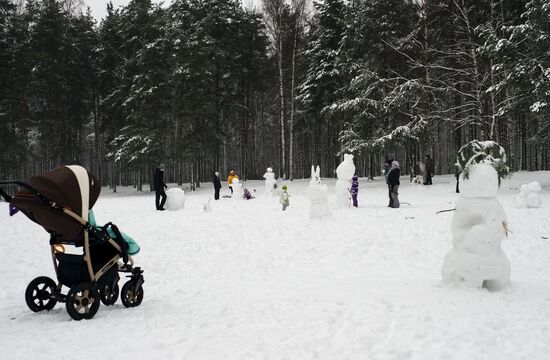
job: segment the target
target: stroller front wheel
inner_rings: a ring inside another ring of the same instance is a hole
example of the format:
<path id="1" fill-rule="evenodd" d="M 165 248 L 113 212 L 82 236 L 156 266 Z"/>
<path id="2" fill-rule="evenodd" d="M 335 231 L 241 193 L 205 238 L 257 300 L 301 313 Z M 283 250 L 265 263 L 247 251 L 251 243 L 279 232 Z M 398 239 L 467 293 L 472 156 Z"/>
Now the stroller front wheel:
<path id="1" fill-rule="evenodd" d="M 136 285 L 135 281 L 131 280 L 125 283 L 122 288 L 121 293 L 121 300 L 124 306 L 128 308 L 132 307 L 136 307 L 140 305 L 143 299 L 144 293 L 143 287 L 141 285 L 136 291 Z"/>
<path id="2" fill-rule="evenodd" d="M 49 277 L 42 276 L 36 278 L 28 284 L 25 294 L 25 299 L 29 309 L 36 313 L 44 310 L 51 310 L 56 305 L 57 301 L 54 297 L 54 294 L 57 290 L 57 284 Z"/>
<path id="3" fill-rule="evenodd" d="M 90 319 L 97 313 L 100 303 L 100 298 L 99 293 L 96 287 L 89 283 L 81 283 L 70 289 L 66 297 L 66 309 L 71 318 L 78 321 L 84 319 Z"/>

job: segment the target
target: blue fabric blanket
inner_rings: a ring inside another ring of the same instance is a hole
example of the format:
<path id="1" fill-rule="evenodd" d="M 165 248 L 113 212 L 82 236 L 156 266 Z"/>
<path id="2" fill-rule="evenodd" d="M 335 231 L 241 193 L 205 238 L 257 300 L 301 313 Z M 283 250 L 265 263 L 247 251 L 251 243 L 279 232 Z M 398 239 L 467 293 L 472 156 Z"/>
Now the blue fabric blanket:
<path id="1" fill-rule="evenodd" d="M 137 243 L 133 238 L 126 234 L 122 232 L 121 233 L 123 239 L 128 245 L 128 254 L 133 256 L 139 253 L 140 249 L 139 245 Z M 92 226 L 97 228 L 101 228 L 101 226 L 98 226 L 96 222 L 95 217 L 93 210 L 89 210 L 89 222 Z M 116 236 L 114 232 L 111 228 L 106 229 L 113 240 Z"/>

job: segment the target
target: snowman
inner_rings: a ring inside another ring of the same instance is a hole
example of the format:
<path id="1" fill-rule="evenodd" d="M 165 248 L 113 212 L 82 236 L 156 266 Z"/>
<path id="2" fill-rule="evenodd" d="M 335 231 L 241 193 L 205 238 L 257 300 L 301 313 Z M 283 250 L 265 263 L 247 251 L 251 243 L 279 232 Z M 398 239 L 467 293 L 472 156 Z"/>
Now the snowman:
<path id="1" fill-rule="evenodd" d="M 265 174 L 264 173 L 263 177 L 265 180 L 265 189 L 266 187 L 265 195 L 268 196 L 273 196 L 274 191 L 274 187 L 276 183 L 275 176 L 271 167 L 268 167 Z"/>
<path id="2" fill-rule="evenodd" d="M 540 184 L 536 181 L 528 184 L 524 184 L 521 186 L 520 193 L 515 200 L 515 204 L 517 208 L 540 208 L 542 204 L 542 199 L 540 193 L 542 189 Z"/>
<path id="3" fill-rule="evenodd" d="M 323 219 L 331 216 L 331 210 L 329 205 L 327 196 L 328 190 L 327 185 L 321 183 L 320 170 L 318 165 L 315 171 L 314 166 L 312 166 L 311 171 L 311 179 L 307 191 L 311 203 L 310 210 L 310 218 L 315 219 Z"/>
<path id="4" fill-rule="evenodd" d="M 336 198 L 336 206 L 342 207 L 346 207 L 349 205 L 350 197 L 350 190 L 351 186 L 352 178 L 355 173 L 355 166 L 353 162 L 353 155 L 349 154 L 344 154 L 344 159 L 341 164 L 337 167 L 336 171 L 338 179 L 335 186 Z"/>
<path id="5" fill-rule="evenodd" d="M 508 169 L 505 165 L 505 157 L 504 150 L 497 144 L 493 142 L 480 142 L 474 141 L 461 149 L 457 165 L 461 172 L 461 192 L 456 204 L 456 209 L 452 222 L 453 246 L 444 259 L 442 270 L 442 276 L 445 281 L 463 283 L 472 287 L 485 287 L 491 290 L 499 290 L 508 284 L 511 270 L 509 261 L 501 247 L 501 240 L 507 236 L 507 218 L 503 207 L 496 197 L 499 185 L 499 178 L 508 173 Z M 496 148 L 503 158 L 495 158 L 489 152 Z M 465 149 L 471 151 L 475 154 L 466 161 L 464 154 Z"/>
<path id="6" fill-rule="evenodd" d="M 233 194 L 232 195 L 233 199 L 241 200 L 244 199 L 244 189 L 242 184 L 241 184 L 239 179 L 235 178 L 232 181 Z"/>

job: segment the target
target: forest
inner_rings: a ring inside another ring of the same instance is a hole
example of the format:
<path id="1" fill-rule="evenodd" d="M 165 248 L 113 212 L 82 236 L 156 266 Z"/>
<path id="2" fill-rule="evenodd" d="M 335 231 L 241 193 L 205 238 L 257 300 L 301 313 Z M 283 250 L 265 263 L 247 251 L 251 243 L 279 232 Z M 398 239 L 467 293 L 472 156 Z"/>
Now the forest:
<path id="1" fill-rule="evenodd" d="M 417 172 L 426 154 L 433 156 L 436 174 L 454 173 L 457 150 L 472 139 L 497 141 L 505 149 L 510 170 L 550 170 L 550 0 L 322 0 L 311 3 L 305 0 L 264 0 L 258 9 L 249 9 L 236 0 L 177 0 L 159 5 L 147 0 L 132 0 L 118 9 L 109 4 L 106 17 L 96 22 L 89 10 L 70 1 L 52 0 L 0 1 L 0 179 L 23 179 L 67 163 L 84 165 L 107 186 L 134 186 L 139 192 L 150 182 L 155 166 L 165 163 L 167 182 L 191 183 L 191 189 L 210 179 L 215 170 L 225 174 L 232 168 L 244 179 L 259 179 L 269 165 L 282 179 L 308 178 L 311 165 L 320 165 L 323 177 L 332 177 L 344 153 L 354 153 L 358 176 L 379 176 L 385 159 L 398 158 L 406 175 Z"/>

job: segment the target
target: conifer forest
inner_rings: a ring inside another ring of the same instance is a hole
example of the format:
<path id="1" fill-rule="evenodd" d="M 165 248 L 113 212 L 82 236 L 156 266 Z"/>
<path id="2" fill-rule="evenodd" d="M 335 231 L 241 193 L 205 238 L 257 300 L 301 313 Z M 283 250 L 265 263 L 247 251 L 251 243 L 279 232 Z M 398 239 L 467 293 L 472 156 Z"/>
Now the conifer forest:
<path id="1" fill-rule="evenodd" d="M 269 165 L 281 179 L 309 178 L 311 165 L 320 165 L 322 177 L 332 177 L 344 153 L 354 153 L 358 176 L 379 176 L 385 159 L 399 159 L 404 174 L 416 173 L 426 154 L 433 156 L 436 174 L 454 173 L 457 151 L 472 139 L 495 141 L 505 149 L 510 170 L 550 170 L 550 0 L 316 0 L 263 0 L 254 9 L 235 0 L 173 0 L 160 5 L 147 0 L 132 0 L 120 8 L 108 4 L 107 17 L 97 21 L 80 2 L 55 0 L 0 1 L 0 179 L 24 179 L 64 164 L 83 164 L 107 186 L 134 186 L 138 190 L 148 190 L 154 168 L 160 163 L 166 164 L 166 181 L 199 186 L 201 181 L 210 181 L 214 170 L 223 174 L 234 168 L 242 179 L 259 179 Z"/>

